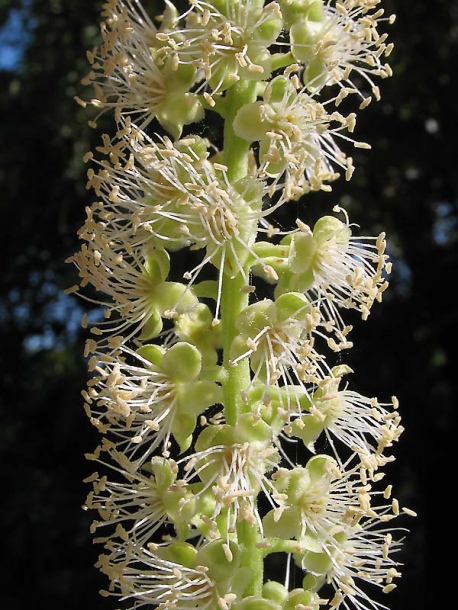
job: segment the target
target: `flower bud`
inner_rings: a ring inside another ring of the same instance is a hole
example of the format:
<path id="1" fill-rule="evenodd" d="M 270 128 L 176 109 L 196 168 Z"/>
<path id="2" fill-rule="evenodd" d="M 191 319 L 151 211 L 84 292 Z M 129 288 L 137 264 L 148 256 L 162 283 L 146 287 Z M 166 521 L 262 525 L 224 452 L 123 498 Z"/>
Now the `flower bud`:
<path id="1" fill-rule="evenodd" d="M 137 353 L 142 357 L 148 360 L 153 364 L 155 368 L 159 368 L 162 358 L 166 351 L 164 347 L 159 345 L 151 344 L 146 344 L 137 349 Z"/>
<path id="2" fill-rule="evenodd" d="M 277 320 L 281 323 L 293 318 L 299 320 L 303 319 L 310 310 L 310 306 L 307 298 L 302 293 L 296 292 L 291 292 L 280 295 L 275 301 L 275 308 L 277 316 Z"/>
<path id="3" fill-rule="evenodd" d="M 279 0 L 283 17 L 285 21 L 285 25 L 290 26 L 295 23 L 300 23 L 306 20 L 317 21 L 321 21 L 324 15 L 323 8 L 323 4 L 322 0 Z"/>
<path id="4" fill-rule="evenodd" d="M 169 312 L 184 313 L 193 310 L 199 302 L 197 298 L 189 288 L 188 286 L 177 282 L 163 282 L 162 284 L 158 285 L 154 301 L 156 304 L 158 309 L 163 315 Z"/>
<path id="5" fill-rule="evenodd" d="M 249 596 L 238 602 L 237 602 L 232 606 L 233 610 L 282 610 L 282 606 L 272 600 L 265 599 L 261 597 L 255 596 Z"/>
<path id="6" fill-rule="evenodd" d="M 263 586 L 262 590 L 263 598 L 271 600 L 281 605 L 286 599 L 288 595 L 288 591 L 284 585 L 276 581 L 268 580 Z"/>
<path id="7" fill-rule="evenodd" d="M 190 568 L 192 568 L 198 565 L 197 558 L 198 553 L 194 546 L 186 542 L 173 542 L 165 546 L 158 546 L 155 550 L 155 554 L 163 560 L 178 564 Z"/>
<path id="8" fill-rule="evenodd" d="M 299 607 L 314 607 L 318 598 L 315 594 L 310 591 L 306 591 L 303 589 L 299 588 L 293 590 L 289 592 L 288 596 L 282 606 L 282 610 L 295 610 Z"/>
<path id="9" fill-rule="evenodd" d="M 202 362 L 202 357 L 197 347 L 185 342 L 179 342 L 168 349 L 162 358 L 161 365 L 162 370 L 173 380 L 178 383 L 182 383 L 195 380 L 200 374 Z"/>
<path id="10" fill-rule="evenodd" d="M 234 577 L 240 564 L 240 552 L 238 547 L 235 542 L 219 539 L 211 542 L 200 548 L 196 557 L 196 564 L 207 567 L 208 571 L 207 573 L 210 578 L 216 582 L 220 582 L 225 581 Z"/>

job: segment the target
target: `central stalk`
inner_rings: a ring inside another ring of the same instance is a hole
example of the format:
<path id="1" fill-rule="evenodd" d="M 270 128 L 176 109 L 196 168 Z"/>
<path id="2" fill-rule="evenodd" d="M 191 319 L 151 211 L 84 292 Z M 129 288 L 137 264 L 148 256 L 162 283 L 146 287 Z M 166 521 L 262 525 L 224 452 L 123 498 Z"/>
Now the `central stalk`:
<path id="1" fill-rule="evenodd" d="M 221 302 L 221 313 L 223 344 L 223 365 L 226 371 L 226 375 L 223 385 L 226 422 L 235 427 L 243 408 L 242 391 L 248 387 L 250 382 L 250 358 L 241 359 L 236 365 L 230 365 L 230 349 L 237 332 L 235 324 L 238 316 L 249 304 L 249 293 L 245 290 L 249 269 L 249 261 L 245 266 L 243 275 L 240 271 L 232 277 L 226 274 L 223 275 Z M 250 149 L 251 144 L 235 135 L 233 128 L 233 122 L 237 112 L 245 104 L 254 102 L 256 98 L 256 81 L 239 81 L 226 92 L 227 111 L 225 117 L 223 162 L 228 167 L 228 179 L 233 183 L 245 177 L 248 173 Z M 237 524 L 237 537 L 242 550 L 242 565 L 249 567 L 252 573 L 252 578 L 246 590 L 245 595 L 261 594 L 263 579 L 263 557 L 258 545 L 260 534 L 257 525 L 243 521 Z"/>
<path id="2" fill-rule="evenodd" d="M 221 314 L 223 341 L 223 362 L 227 375 L 224 383 L 225 417 L 228 424 L 235 426 L 242 408 L 242 390 L 246 389 L 250 381 L 250 367 L 248 359 L 243 359 L 235 365 L 231 367 L 229 354 L 233 340 L 237 334 L 235 324 L 237 317 L 249 305 L 249 295 L 244 289 L 246 285 L 244 275 L 240 272 L 232 277 L 226 274 L 223 275 L 221 302 Z M 226 93 L 227 111 L 225 116 L 223 160 L 227 168 L 228 179 L 233 183 L 247 175 L 249 162 L 250 144 L 236 135 L 233 129 L 233 122 L 236 114 L 243 105 L 256 101 L 256 83 L 249 81 L 241 81 L 231 87 Z M 245 277 L 249 276 L 247 264 L 245 270 Z"/>

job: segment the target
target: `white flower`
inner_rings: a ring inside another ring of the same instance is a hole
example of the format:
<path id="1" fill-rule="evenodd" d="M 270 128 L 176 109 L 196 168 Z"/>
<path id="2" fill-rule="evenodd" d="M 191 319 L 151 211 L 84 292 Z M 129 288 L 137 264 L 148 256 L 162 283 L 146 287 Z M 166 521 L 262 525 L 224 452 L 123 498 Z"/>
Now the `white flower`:
<path id="1" fill-rule="evenodd" d="M 250 255 L 263 264 L 252 250 L 258 230 L 258 221 L 263 219 L 262 204 L 264 184 L 249 177 L 232 184 L 228 177 L 226 167 L 209 159 L 208 143 L 201 138 L 191 137 L 172 143 L 167 137 L 155 142 L 128 121 L 124 131 L 130 135 L 122 147 L 106 138 L 99 150 L 109 158 L 100 161 L 101 169 L 97 172 L 89 169 L 89 184 L 102 199 L 90 209 L 88 220 L 79 235 L 89 244 L 72 258 L 84 275 L 85 280 L 96 284 L 108 294 L 118 294 L 112 283 L 126 281 L 135 285 L 125 289 L 136 298 L 139 282 L 145 282 L 144 259 L 154 249 L 173 251 L 186 247 L 206 251 L 199 264 L 185 272 L 185 278 L 194 284 L 202 269 L 209 263 L 219 269 L 216 312 L 218 318 L 222 274 L 226 273 L 232 277 L 241 272 L 248 285 L 249 279 L 245 266 Z M 101 267 L 93 264 L 94 252 L 100 252 L 102 247 L 106 250 L 98 260 L 103 262 Z M 130 267 L 123 274 L 123 268 L 126 264 Z M 116 274 L 110 273 L 116 264 Z"/>
<path id="2" fill-rule="evenodd" d="M 256 1 L 217 3 L 195 0 L 189 9 L 168 29 L 159 34 L 158 38 L 164 45 L 160 52 L 160 56 L 173 56 L 178 66 L 183 65 L 197 66 L 200 72 L 201 83 L 197 91 L 203 91 L 210 105 L 214 105 L 213 95 L 220 93 L 241 79 L 248 80 L 261 80 L 269 78 L 272 68 L 269 46 L 274 43 L 281 31 L 282 22 L 278 4 L 272 2 L 263 7 Z M 180 21 L 184 21 L 184 27 L 179 26 Z M 205 90 L 210 87 L 210 94 Z"/>
<path id="3" fill-rule="evenodd" d="M 136 608 L 146 605 L 152 605 L 160 610 L 228 610 L 247 585 L 250 570 L 241 566 L 240 550 L 234 542 L 220 539 L 202 544 L 197 548 L 188 543 L 167 543 L 159 545 L 152 544 L 142 549 L 129 544 L 121 555 L 114 552 L 109 555 L 102 555 L 99 559 L 98 565 L 103 572 L 109 576 L 111 583 L 109 592 L 101 592 L 106 595 L 117 595 L 123 600 L 133 599 L 133 605 L 129 608 Z"/>
<path id="4" fill-rule="evenodd" d="M 77 290 L 79 296 L 103 308 L 103 319 L 91 328 L 91 332 L 98 337 L 109 335 L 104 339 L 99 339 L 100 345 L 116 347 L 134 337 L 147 339 L 158 336 L 163 327 L 163 318 L 171 318 L 178 314 L 190 311 L 198 304 L 197 298 L 186 284 L 167 281 L 169 262 L 168 254 L 161 249 L 143 247 L 136 250 L 123 249 L 121 244 L 109 239 L 105 232 L 105 225 L 94 225 L 91 240 L 69 259 L 79 270 L 80 286 Z M 100 297 L 87 295 L 85 289 L 89 283 L 98 293 L 102 293 Z M 83 326 L 87 326 L 87 317 L 83 317 Z"/>
<path id="5" fill-rule="evenodd" d="M 368 398 L 347 388 L 340 390 L 341 377 L 336 370 L 332 375 L 316 382 L 316 390 L 306 403 L 302 402 L 303 410 L 309 412 L 303 415 L 297 414 L 291 425 L 286 427 L 285 431 L 289 436 L 301 438 L 308 449 L 314 453 L 316 440 L 324 433 L 337 460 L 340 464 L 339 454 L 342 449 L 334 444 L 334 438 L 350 449 L 361 461 L 360 467 L 362 479 L 377 477 L 376 470 L 394 458 L 384 455 L 384 451 L 395 443 L 402 433 L 401 418 L 397 410 L 397 400 L 393 397 L 393 404 L 382 404 L 375 398 Z"/>
<path id="6" fill-rule="evenodd" d="M 207 576 L 205 566 L 190 567 L 159 557 L 156 552 L 145 549 L 138 549 L 118 558 L 114 556 L 100 556 L 98 566 L 102 572 L 109 576 L 112 582 L 112 587 L 121 600 L 133 599 L 133 605 L 129 608 L 138 608 L 144 606 L 153 606 L 161 610 L 214 610 L 220 597 L 216 583 Z"/>
<path id="7" fill-rule="evenodd" d="M 352 131 L 354 127 L 354 114 L 345 117 L 336 112 L 329 114 L 324 105 L 306 93 L 299 83 L 297 76 L 290 78 L 278 76 L 267 85 L 263 94 L 263 100 L 247 104 L 238 111 L 234 123 L 234 129 L 238 136 L 250 141 L 258 140 L 260 144 L 259 160 L 260 164 L 259 173 L 273 179 L 269 189 L 272 195 L 276 189 L 283 188 L 282 200 L 286 201 L 312 191 L 320 190 L 330 190 L 330 183 L 340 176 L 336 170 L 342 169 L 349 180 L 353 172 L 352 158 L 347 156 L 339 147 L 337 143 L 338 137 L 350 141 L 353 145 L 362 147 L 367 145 L 356 142 L 341 133 L 345 129 Z"/>
<path id="8" fill-rule="evenodd" d="M 156 533 L 163 535 L 164 531 L 172 532 L 173 528 L 182 535 L 189 533 L 189 523 L 193 508 L 193 503 L 184 481 L 176 479 L 176 463 L 158 457 L 153 459 L 143 473 L 130 462 L 127 471 L 125 455 L 118 461 L 119 453 L 112 449 L 109 453 L 109 467 L 116 472 L 117 478 L 121 473 L 123 480 L 111 480 L 106 476 L 101 477 L 96 473 L 84 481 L 93 483 L 93 490 L 89 493 L 85 503 L 85 509 L 97 510 L 100 518 L 91 524 L 91 533 L 97 532 L 102 528 L 111 530 L 107 536 L 95 538 L 94 543 L 105 543 L 107 549 L 120 549 L 126 542 L 141 546 L 153 541 Z M 186 509 L 182 509 L 187 498 Z M 100 456 L 99 461 L 106 464 Z"/>
<path id="9" fill-rule="evenodd" d="M 106 109 L 115 109 L 117 117 L 132 115 L 138 123 L 144 127 L 157 117 L 162 126 L 175 136 L 180 136 L 183 125 L 199 120 L 203 117 L 203 111 L 197 96 L 189 91 L 194 81 L 196 70 L 190 66 L 183 67 L 172 65 L 171 61 L 158 60 L 157 48 L 160 44 L 157 39 L 157 30 L 138 0 L 110 0 L 105 2 L 102 14 L 106 19 L 101 25 L 102 47 L 87 54 L 92 69 L 82 83 L 93 86 L 96 96 L 90 101 L 94 106 Z"/>
<path id="10" fill-rule="evenodd" d="M 376 99 L 380 98 L 379 88 L 374 84 L 373 77 L 385 78 L 392 75 L 390 65 L 382 63 L 382 58 L 390 54 L 393 44 L 386 44 L 387 34 L 379 34 L 377 30 L 378 24 L 384 13 L 383 9 L 376 9 L 381 0 L 345 0 L 333 3 L 329 0 L 324 4 L 322 18 L 314 20 L 308 19 L 294 23 L 290 28 L 291 50 L 296 59 L 305 65 L 303 79 L 308 88 L 313 91 L 321 90 L 326 85 L 338 84 L 342 89 L 338 102 L 350 93 L 358 93 L 363 100 L 362 106 L 367 105 L 371 99 L 366 90 L 367 86 Z M 390 16 L 389 23 L 393 22 L 394 18 Z"/>
<path id="11" fill-rule="evenodd" d="M 337 608 L 342 606 L 359 610 L 373 610 L 386 608 L 383 604 L 373 599 L 365 589 L 365 585 L 378 587 L 386 594 L 395 588 L 394 579 L 401 575 L 398 570 L 399 564 L 389 554 L 398 551 L 402 543 L 393 539 L 393 527 L 381 526 L 380 518 L 376 516 L 366 519 L 363 523 L 357 522 L 344 528 L 335 535 L 335 542 L 333 546 L 328 548 L 327 553 L 308 551 L 301 559 L 297 557 L 302 567 L 317 577 L 324 576 L 327 582 L 335 588 L 335 596 L 329 601 L 330 608 Z"/>
<path id="12" fill-rule="evenodd" d="M 249 358 L 252 374 L 249 387 L 245 388 L 247 395 L 258 394 L 257 390 L 260 386 L 264 388 L 261 395 L 255 399 L 267 405 L 271 400 L 275 400 L 281 409 L 286 411 L 286 420 L 293 412 L 302 413 L 301 403 L 304 398 L 310 400 L 316 385 L 332 373 L 324 354 L 319 351 L 315 344 L 318 338 L 322 340 L 334 351 L 340 351 L 351 346 L 344 336 L 335 333 L 335 338 L 326 334 L 319 309 L 302 294 L 293 292 L 281 294 L 275 301 L 266 299 L 250 305 L 241 313 L 236 321 L 238 334 L 232 344 L 230 352 L 230 366 L 235 365 L 245 358 Z"/>
<path id="13" fill-rule="evenodd" d="M 345 328 L 339 309 L 355 309 L 361 313 L 363 319 L 367 319 L 374 301 L 382 301 L 382 295 L 388 285 L 386 277 L 391 272 L 391 265 L 385 252 L 386 245 L 385 234 L 381 233 L 378 237 L 360 236 L 353 236 L 346 213 L 344 222 L 332 216 L 325 216 L 319 219 L 312 230 L 298 219 L 299 231 L 288 238 L 290 249 L 286 269 L 279 281 L 277 294 L 288 290 L 297 290 L 303 292 L 320 307 L 324 318 L 341 329 Z M 343 211 L 338 206 L 333 211 Z"/>
<path id="14" fill-rule="evenodd" d="M 272 444 L 270 428 L 264 422 L 254 419 L 250 413 L 241 416 L 236 428 L 224 424 L 209 426 L 202 432 L 195 445 L 196 452 L 180 461 L 183 465 L 185 472 L 184 479 L 195 491 L 197 497 L 208 495 L 214 505 L 213 513 L 209 517 L 217 529 L 217 516 L 227 514 L 227 535 L 235 532 L 237 523 L 244 521 L 262 527 L 257 505 L 257 496 L 261 490 L 272 504 L 271 494 L 276 491 L 266 474 L 275 468 L 279 460 L 278 449 Z"/>
<path id="15" fill-rule="evenodd" d="M 263 522 L 266 535 L 279 536 L 284 539 L 295 538 L 304 545 L 305 549 L 312 540 L 314 547 L 317 543 L 322 549 L 326 549 L 328 544 L 333 544 L 335 533 L 341 529 L 349 509 L 358 506 L 358 489 L 362 485 L 356 467 L 350 470 L 340 469 L 332 458 L 326 455 L 316 455 L 309 460 L 305 467 L 297 466 L 291 469 L 280 468 L 272 476 L 277 493 L 276 498 L 279 506 L 266 515 Z"/>
<path id="16" fill-rule="evenodd" d="M 167 350 L 151 345 L 140 349 L 140 355 L 125 347 L 113 356 L 97 353 L 92 356 L 90 368 L 97 374 L 89 381 L 89 390 L 85 395 L 87 412 L 93 424 L 116 445 L 117 451 L 123 451 L 125 455 L 144 462 L 160 445 L 167 456 L 172 436 L 181 446 L 182 450 L 186 449 L 192 439 L 197 417 L 208 407 L 221 401 L 221 390 L 218 384 L 208 379 L 199 379 L 202 360 L 200 353 L 194 346 L 184 342 L 178 342 Z"/>

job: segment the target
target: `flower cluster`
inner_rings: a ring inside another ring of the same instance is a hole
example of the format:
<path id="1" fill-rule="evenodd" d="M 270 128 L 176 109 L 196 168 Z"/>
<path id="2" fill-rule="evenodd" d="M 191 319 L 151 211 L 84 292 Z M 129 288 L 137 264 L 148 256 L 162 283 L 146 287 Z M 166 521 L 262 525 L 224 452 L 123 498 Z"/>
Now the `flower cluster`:
<path id="1" fill-rule="evenodd" d="M 70 259 L 79 274 L 80 284 L 70 289 L 91 303 L 100 320 L 91 325 L 86 347 L 90 379 L 83 393 L 87 415 L 100 434 L 101 444 L 87 457 L 99 467 L 86 481 L 92 485 L 85 506 L 98 514 L 91 527 L 102 550 L 97 565 L 110 581 L 105 594 L 130 600 L 132 609 L 147 605 L 163 610 L 309 610 L 319 607 L 367 610 L 386 607 L 371 595 L 370 584 L 388 594 L 400 572 L 392 553 L 400 548 L 399 527 L 390 523 L 401 513 L 414 514 L 391 496 L 391 485 L 380 487 L 386 465 L 394 459 L 391 450 L 403 431 L 396 397 L 385 403 L 354 391 L 344 353 L 353 347 L 346 311 L 352 309 L 365 321 L 387 287 L 391 264 L 385 251 L 385 235 L 358 236 L 346 210 L 336 206 L 310 226 L 300 217 L 288 230 L 277 226 L 275 212 L 315 191 L 329 191 L 342 172 L 349 181 L 354 170 L 351 147 L 369 148 L 353 138 L 357 112 L 342 115 L 337 107 L 357 99 L 356 112 L 381 95 L 373 80 L 392 74 L 384 59 L 392 50 L 380 28 L 392 22 L 376 0 L 191 0 L 183 12 L 166 0 L 162 16 L 152 18 L 137 0 L 105 0 L 102 13 L 101 46 L 87 53 L 91 68 L 83 82 L 91 86 L 95 96 L 78 102 L 113 114 L 114 128 L 85 159 L 94 201 L 79 232 L 81 247 Z M 283 575 L 270 575 L 264 565 L 271 554 L 285 556 Z M 212 134 L 221 125 L 218 143 L 205 136 L 207 120 Z"/>

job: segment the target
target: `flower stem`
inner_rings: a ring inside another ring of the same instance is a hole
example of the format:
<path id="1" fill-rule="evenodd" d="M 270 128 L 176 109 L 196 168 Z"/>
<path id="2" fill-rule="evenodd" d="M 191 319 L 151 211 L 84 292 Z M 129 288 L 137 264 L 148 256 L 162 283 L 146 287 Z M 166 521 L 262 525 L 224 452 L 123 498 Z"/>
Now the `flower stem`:
<path id="1" fill-rule="evenodd" d="M 249 359 L 244 359 L 232 366 L 229 361 L 229 349 L 236 334 L 235 323 L 237 317 L 248 304 L 248 295 L 240 291 L 246 285 L 243 276 L 239 273 L 233 279 L 225 274 L 223 282 L 221 302 L 221 314 L 223 338 L 223 364 L 227 374 L 223 385 L 225 405 L 225 419 L 228 424 L 235 426 L 241 411 L 242 403 L 241 391 L 249 385 L 250 378 Z"/>
<path id="2" fill-rule="evenodd" d="M 238 364 L 231 366 L 229 362 L 229 354 L 231 345 L 237 333 L 235 323 L 237 317 L 249 302 L 248 294 L 242 290 L 246 283 L 243 274 L 240 272 L 233 277 L 224 274 L 222 286 L 221 303 L 221 313 L 223 340 L 223 365 L 228 373 L 224 385 L 225 411 L 226 422 L 231 425 L 236 425 L 241 409 L 242 403 L 241 391 L 248 386 L 250 379 L 249 359 L 242 359 Z M 240 81 L 231 87 L 227 92 L 226 101 L 228 110 L 225 121 L 224 134 L 224 154 L 223 159 L 226 166 L 229 179 L 234 182 L 246 176 L 248 171 L 250 143 L 235 135 L 233 128 L 233 120 L 240 107 L 256 99 L 256 82 Z"/>
<path id="3" fill-rule="evenodd" d="M 251 580 L 247 588 L 244 592 L 244 596 L 257 595 L 261 595 L 263 582 L 264 570 L 264 559 L 262 549 L 257 546 L 260 539 L 259 531 L 257 525 L 242 521 L 237 526 L 237 532 L 238 540 L 242 548 L 241 565 L 250 568 L 252 575 Z"/>
<path id="4" fill-rule="evenodd" d="M 236 365 L 230 366 L 230 349 L 237 332 L 235 323 L 238 316 L 249 304 L 249 295 L 244 289 L 249 267 L 245 267 L 245 277 L 241 271 L 231 278 L 227 273 L 223 277 L 221 300 L 221 318 L 223 338 L 223 362 L 227 375 L 223 385 L 226 422 L 232 426 L 236 425 L 243 407 L 242 392 L 250 384 L 250 364 L 248 358 L 240 360 Z M 227 110 L 225 117 L 224 140 L 224 153 L 223 160 L 228 169 L 228 176 L 232 183 L 247 176 L 249 165 L 250 143 L 234 134 L 233 121 L 238 110 L 245 104 L 256 101 L 256 81 L 240 81 L 229 89 L 226 96 Z M 250 568 L 252 573 L 252 578 L 245 592 L 247 596 L 261 593 L 263 578 L 263 556 L 257 545 L 261 536 L 256 525 L 243 520 L 237 527 L 238 540 L 242 550 L 242 564 Z"/>
<path id="5" fill-rule="evenodd" d="M 230 88 L 227 92 L 226 99 L 226 104 L 227 111 L 225 116 L 224 135 L 224 144 L 223 159 L 225 164 L 228 168 L 228 177 L 233 182 L 242 178 L 247 175 L 250 147 L 250 142 L 239 137 L 235 133 L 233 127 L 234 119 L 239 109 L 244 105 L 256 101 L 257 82 L 253 81 L 245 81 L 241 80 Z"/>

